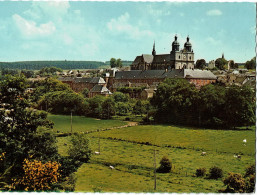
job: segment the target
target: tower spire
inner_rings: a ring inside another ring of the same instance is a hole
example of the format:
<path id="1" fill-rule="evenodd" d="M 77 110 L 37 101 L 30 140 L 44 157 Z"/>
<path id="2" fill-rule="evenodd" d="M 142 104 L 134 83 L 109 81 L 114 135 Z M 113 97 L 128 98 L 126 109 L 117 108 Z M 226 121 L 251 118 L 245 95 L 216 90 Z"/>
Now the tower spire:
<path id="1" fill-rule="evenodd" d="M 155 46 L 155 40 L 153 46 L 152 55 L 155 56 L 156 55 Z"/>

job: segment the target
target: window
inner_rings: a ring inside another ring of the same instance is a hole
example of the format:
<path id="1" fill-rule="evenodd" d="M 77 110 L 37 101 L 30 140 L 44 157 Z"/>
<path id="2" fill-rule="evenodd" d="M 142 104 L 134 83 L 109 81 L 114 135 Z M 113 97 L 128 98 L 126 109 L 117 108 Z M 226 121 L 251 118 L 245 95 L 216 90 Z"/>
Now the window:
<path id="1" fill-rule="evenodd" d="M 179 58 L 180 60 L 180 56 L 179 54 Z"/>

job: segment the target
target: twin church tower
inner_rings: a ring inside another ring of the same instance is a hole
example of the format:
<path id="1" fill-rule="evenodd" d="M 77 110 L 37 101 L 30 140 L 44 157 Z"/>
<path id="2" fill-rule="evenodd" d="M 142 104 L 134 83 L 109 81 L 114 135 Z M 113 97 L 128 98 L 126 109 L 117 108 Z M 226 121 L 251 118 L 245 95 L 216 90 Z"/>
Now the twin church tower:
<path id="1" fill-rule="evenodd" d="M 142 54 L 141 56 L 137 56 L 134 61 L 131 65 L 131 70 L 152 70 L 173 69 L 194 69 L 194 53 L 192 49 L 192 45 L 189 41 L 189 37 L 187 37 L 187 41 L 185 42 L 184 47 L 183 49 L 179 49 L 180 45 L 177 39 L 177 35 L 176 34 L 174 40 L 172 44 L 172 49 L 170 53 L 171 54 L 156 54 L 155 48 L 155 44 L 154 42 L 152 53 L 152 55 L 148 54 Z"/>

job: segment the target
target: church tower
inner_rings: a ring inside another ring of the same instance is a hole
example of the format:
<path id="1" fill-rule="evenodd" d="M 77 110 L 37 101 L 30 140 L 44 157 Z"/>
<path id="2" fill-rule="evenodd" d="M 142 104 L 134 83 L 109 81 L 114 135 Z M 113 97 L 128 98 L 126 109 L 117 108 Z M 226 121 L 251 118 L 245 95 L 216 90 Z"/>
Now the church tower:
<path id="1" fill-rule="evenodd" d="M 178 41 L 177 40 L 177 35 L 175 35 L 174 39 L 175 37 L 175 39 L 172 44 L 172 51 L 170 52 L 175 51 L 179 51 L 179 47 L 180 45 Z"/>
<path id="2" fill-rule="evenodd" d="M 153 46 L 152 55 L 155 56 L 156 55 L 155 46 L 155 40 Z"/>

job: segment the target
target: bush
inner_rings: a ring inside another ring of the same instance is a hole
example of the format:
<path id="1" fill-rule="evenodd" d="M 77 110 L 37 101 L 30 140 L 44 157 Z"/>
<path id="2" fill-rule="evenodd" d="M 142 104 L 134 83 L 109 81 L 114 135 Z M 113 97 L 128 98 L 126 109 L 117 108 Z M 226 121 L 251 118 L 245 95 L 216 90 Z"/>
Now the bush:
<path id="1" fill-rule="evenodd" d="M 68 153 L 70 157 L 71 158 L 75 161 L 88 162 L 90 158 L 92 152 L 89 145 L 89 141 L 86 135 L 84 134 L 77 134 L 77 133 L 71 136 L 71 140 L 72 146 L 69 148 Z"/>
<path id="2" fill-rule="evenodd" d="M 244 177 L 248 177 L 252 175 L 255 175 L 255 165 L 256 164 L 252 165 L 246 168 L 246 172 L 244 176 Z"/>
<path id="3" fill-rule="evenodd" d="M 199 177 L 204 176 L 206 173 L 206 168 L 199 168 L 197 169 L 196 170 L 196 176 Z"/>
<path id="4" fill-rule="evenodd" d="M 220 168 L 215 166 L 211 168 L 210 167 L 209 174 L 209 178 L 212 179 L 216 179 L 224 177 L 223 176 L 223 170 Z"/>
<path id="5" fill-rule="evenodd" d="M 255 175 L 250 175 L 250 176 L 246 178 L 246 191 L 247 193 L 251 193 L 254 192 L 255 188 Z"/>
<path id="6" fill-rule="evenodd" d="M 226 192 L 231 192 L 229 193 L 233 192 L 233 193 L 237 192 L 241 193 L 246 191 L 245 190 L 246 186 L 245 181 L 242 175 L 237 173 L 229 173 L 229 176 L 225 178 L 223 182 L 225 183 L 223 184 L 227 186 L 227 187 L 225 191 Z"/>
<path id="7" fill-rule="evenodd" d="M 171 161 L 165 156 L 161 159 L 160 164 L 161 164 L 159 168 L 158 167 L 157 172 L 162 173 L 167 173 L 171 171 L 172 165 Z"/>

